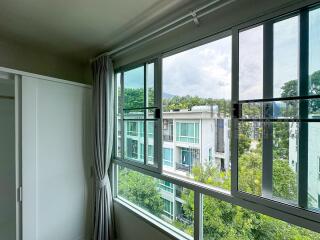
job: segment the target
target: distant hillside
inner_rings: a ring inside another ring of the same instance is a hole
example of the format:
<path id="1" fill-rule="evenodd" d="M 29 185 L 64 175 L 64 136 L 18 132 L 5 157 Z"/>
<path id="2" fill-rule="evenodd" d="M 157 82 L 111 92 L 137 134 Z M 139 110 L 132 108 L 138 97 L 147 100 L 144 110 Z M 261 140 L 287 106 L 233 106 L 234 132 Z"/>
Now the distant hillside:
<path id="1" fill-rule="evenodd" d="M 174 95 L 167 93 L 163 92 L 162 98 L 165 99 L 169 99 L 174 97 L 176 95 Z"/>

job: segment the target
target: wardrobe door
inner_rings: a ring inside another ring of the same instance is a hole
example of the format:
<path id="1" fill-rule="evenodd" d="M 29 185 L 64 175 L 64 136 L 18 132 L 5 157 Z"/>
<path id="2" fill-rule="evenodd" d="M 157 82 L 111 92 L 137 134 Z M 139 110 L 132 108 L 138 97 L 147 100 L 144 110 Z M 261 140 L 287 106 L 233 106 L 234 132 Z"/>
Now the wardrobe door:
<path id="1" fill-rule="evenodd" d="M 7 240 L 16 240 L 16 177 L 15 152 L 15 109 L 14 88 L 15 90 L 14 80 L 2 78 L 0 74 L 0 239 Z"/>
<path id="2" fill-rule="evenodd" d="M 89 234 L 87 230 L 90 220 L 90 186 L 91 182 L 90 173 L 91 156 L 90 151 L 89 121 L 91 101 L 91 88 L 78 84 L 67 82 L 46 80 L 29 77 L 22 77 L 22 170 L 23 192 L 23 240 L 82 240 L 89 239 Z"/>

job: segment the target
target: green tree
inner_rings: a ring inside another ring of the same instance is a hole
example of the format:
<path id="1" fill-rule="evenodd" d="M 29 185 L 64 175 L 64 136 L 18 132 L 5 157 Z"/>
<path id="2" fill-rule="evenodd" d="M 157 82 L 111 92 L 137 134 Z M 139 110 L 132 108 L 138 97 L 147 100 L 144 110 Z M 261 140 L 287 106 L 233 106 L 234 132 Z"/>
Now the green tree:
<path id="1" fill-rule="evenodd" d="M 184 109 L 190 109 L 194 106 L 200 106 L 204 105 L 213 106 L 218 106 L 218 114 L 222 116 L 226 117 L 230 116 L 231 103 L 230 100 L 220 99 L 205 98 L 201 98 L 197 96 L 192 96 L 188 95 L 186 96 L 175 96 L 171 98 L 167 99 L 163 99 L 163 111 L 177 110 Z"/>
<path id="2" fill-rule="evenodd" d="M 292 170 L 287 161 L 277 159 L 273 161 L 273 195 L 279 197 L 289 200 L 296 200 L 297 198 L 297 180 L 296 173 Z"/>
<path id="3" fill-rule="evenodd" d="M 124 91 L 124 108 L 128 109 L 135 108 L 142 108 L 144 105 L 144 90 L 141 88 L 136 89 L 132 88 L 125 88 Z"/>
<path id="4" fill-rule="evenodd" d="M 124 198 L 137 205 L 147 210 L 156 216 L 160 216 L 163 210 L 163 201 L 160 194 L 158 187 L 158 181 L 151 177 L 146 175 L 144 175 L 138 172 L 123 168 L 119 168 L 119 178 L 120 180 L 118 186 L 119 195 Z"/>
<path id="5" fill-rule="evenodd" d="M 278 123 L 273 123 L 273 158 L 275 159 L 284 160 L 289 163 L 289 147 L 290 131 L 291 131 L 290 124 L 289 122 L 276 122 Z"/>
<path id="6" fill-rule="evenodd" d="M 308 94 L 313 95 L 320 95 L 320 70 L 312 73 L 309 77 L 309 85 Z M 290 97 L 297 96 L 298 94 L 298 81 L 296 80 L 290 80 L 283 85 L 281 89 L 282 89 L 281 97 Z M 308 113 L 319 114 L 320 112 L 320 101 L 318 100 L 309 100 L 309 108 L 310 112 Z"/>
<path id="7" fill-rule="evenodd" d="M 143 88 L 125 88 L 124 91 L 124 108 L 126 109 L 139 108 L 144 108 L 145 92 Z M 147 106 L 151 107 L 154 106 L 154 89 L 149 87 L 147 97 L 148 97 L 148 101 Z"/>
<path id="8" fill-rule="evenodd" d="M 293 240 L 320 240 L 320 235 L 316 233 L 258 213 L 208 196 L 204 196 L 203 221 L 203 229 L 205 239 L 220 239 L 224 240 L 243 239 L 254 240 L 258 239 L 265 240 L 280 240 L 284 239 Z M 245 166 L 240 168 L 240 175 L 243 177 L 239 184 L 242 185 L 244 191 L 256 194 L 261 194 L 261 167 L 262 162 L 261 157 L 261 143 L 258 148 L 242 155 L 239 164 Z M 274 170 L 275 180 L 281 184 L 276 187 L 276 195 L 279 191 L 281 196 L 289 199 L 296 194 L 296 185 L 289 179 L 294 179 L 291 174 L 294 174 L 290 168 L 281 160 L 275 161 Z M 196 166 L 193 170 L 195 180 L 200 181 L 206 184 L 226 189 L 230 189 L 230 172 L 226 171 L 221 179 L 220 174 L 216 168 L 212 168 Z M 183 206 L 185 214 L 192 219 L 194 210 L 194 202 L 193 204 L 194 193 L 188 190 L 183 193 L 182 197 L 185 203 Z M 285 170 L 287 174 L 283 174 Z"/>
<path id="9" fill-rule="evenodd" d="M 298 90 L 298 81 L 296 80 L 291 80 L 289 81 L 284 83 L 284 84 L 281 88 L 282 91 L 281 96 L 282 97 L 293 97 L 297 96 Z"/>

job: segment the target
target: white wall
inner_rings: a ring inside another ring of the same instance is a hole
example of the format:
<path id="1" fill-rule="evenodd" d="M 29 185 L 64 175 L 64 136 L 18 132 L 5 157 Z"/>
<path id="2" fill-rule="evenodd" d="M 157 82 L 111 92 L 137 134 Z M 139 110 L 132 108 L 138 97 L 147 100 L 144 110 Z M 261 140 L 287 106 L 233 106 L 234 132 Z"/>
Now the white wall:
<path id="1" fill-rule="evenodd" d="M 91 209 L 90 204 L 92 193 L 90 173 L 91 155 L 91 139 L 89 133 L 90 124 L 91 88 L 67 82 L 60 82 L 45 80 L 29 77 L 22 77 L 22 170 L 23 192 L 23 221 L 22 226 L 23 240 L 82 240 L 89 239 L 90 232 Z"/>
<path id="2" fill-rule="evenodd" d="M 16 197 L 15 188 L 16 190 L 15 181 L 15 108 L 14 99 L 6 99 L 0 98 L 0 240 L 15 240 L 16 234 L 15 224 L 16 218 Z M 0 96 L 14 96 L 14 81 L 8 80 L 0 79 Z"/>
<path id="3" fill-rule="evenodd" d="M 89 64 L 77 61 L 73 59 L 68 58 L 57 53 L 48 52 L 48 50 L 39 48 L 39 46 L 31 46 L 24 41 L 12 41 L 12 39 L 6 39 L 2 36 L 0 36 L 0 66 L 19 70 L 53 77 L 65 79 L 78 82 L 91 84 L 91 76 L 89 70 Z"/>
<path id="4" fill-rule="evenodd" d="M 149 223 L 148 223 L 140 217 L 133 213 L 129 210 L 118 203 L 115 203 L 114 207 L 115 207 L 116 218 L 117 232 L 117 240 L 167 240 L 172 239 L 165 233 L 157 229 Z"/>

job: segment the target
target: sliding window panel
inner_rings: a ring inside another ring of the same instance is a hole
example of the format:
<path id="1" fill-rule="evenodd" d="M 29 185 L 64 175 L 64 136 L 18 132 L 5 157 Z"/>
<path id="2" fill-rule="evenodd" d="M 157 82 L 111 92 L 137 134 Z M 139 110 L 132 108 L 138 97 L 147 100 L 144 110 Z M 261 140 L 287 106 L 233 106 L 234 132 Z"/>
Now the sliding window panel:
<path id="1" fill-rule="evenodd" d="M 133 205 L 139 209 L 144 213 L 150 216 L 161 223 L 169 227 L 179 235 L 187 239 L 192 239 L 194 226 L 194 222 L 193 218 L 194 214 L 194 192 L 190 190 L 174 184 L 145 175 L 139 172 L 134 171 L 127 168 L 118 166 L 118 197 L 128 203 Z"/>
<path id="2" fill-rule="evenodd" d="M 290 136 L 289 124 L 286 119 L 299 119 L 299 101 L 264 101 L 262 100 L 277 97 L 285 98 L 298 96 L 299 25 L 298 16 L 294 16 L 277 22 L 269 21 L 259 26 L 241 31 L 239 35 L 239 98 L 241 102 L 241 113 L 239 125 L 238 144 L 238 161 L 239 167 L 238 171 L 239 181 L 238 185 L 240 190 L 248 193 L 273 199 L 277 196 L 279 201 L 281 197 L 296 201 L 296 195 L 297 189 L 296 184 L 298 172 L 296 168 L 292 169 L 289 156 L 289 148 Z M 292 170 L 293 182 L 292 191 L 289 195 L 284 193 L 287 189 L 286 183 L 282 184 L 282 179 L 278 177 L 279 169 L 283 171 L 282 176 L 289 176 Z M 242 179 L 249 177 L 241 171 L 250 169 L 252 179 L 248 182 Z M 273 119 L 283 119 L 283 123 L 273 123 Z M 252 187 L 248 188 L 240 185 L 250 183 Z M 249 89 L 254 89 L 251 94 L 244 95 Z M 297 156 L 297 152 L 290 151 L 291 155 Z M 259 128 L 259 135 L 254 133 Z M 251 77 L 247 74 L 251 73 Z"/>
<path id="3" fill-rule="evenodd" d="M 120 153 L 118 153 L 117 158 L 139 167 L 158 172 L 160 171 L 159 159 L 162 157 L 156 152 L 156 147 L 159 143 L 159 134 L 155 134 L 160 128 L 160 119 L 158 102 L 160 102 L 159 95 L 155 90 L 159 91 L 156 79 L 160 79 L 157 74 L 159 66 L 157 59 L 156 60 L 144 63 L 133 67 L 125 68 L 120 71 L 120 81 L 117 99 L 120 104 L 117 104 L 119 113 L 118 122 L 123 130 L 119 132 L 118 138 L 121 143 Z M 117 77 L 116 80 L 119 82 Z"/>
<path id="4" fill-rule="evenodd" d="M 163 149 L 172 149 L 173 155 L 172 164 L 168 164 L 167 158 L 163 160 L 163 171 L 167 174 L 174 174 L 175 176 L 203 183 L 226 190 L 230 190 L 231 175 L 230 148 L 231 83 L 231 37 L 226 35 L 203 45 L 180 52 L 163 58 L 162 102 L 163 134 Z"/>

